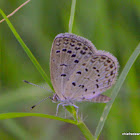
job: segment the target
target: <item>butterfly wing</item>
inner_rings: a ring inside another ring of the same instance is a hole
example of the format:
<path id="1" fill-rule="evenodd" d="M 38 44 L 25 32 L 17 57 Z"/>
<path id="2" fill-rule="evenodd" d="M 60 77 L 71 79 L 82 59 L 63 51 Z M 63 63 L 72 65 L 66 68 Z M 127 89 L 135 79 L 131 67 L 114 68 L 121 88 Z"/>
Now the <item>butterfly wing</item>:
<path id="1" fill-rule="evenodd" d="M 99 97 L 104 98 L 104 97 L 99 96 L 100 94 L 110 88 L 115 82 L 118 70 L 118 62 L 116 58 L 109 53 L 102 51 L 97 51 L 93 44 L 88 40 L 82 37 L 77 36 L 73 34 L 65 33 L 64 34 L 60 34 L 55 37 L 53 44 L 51 54 L 51 78 L 53 86 L 55 90 L 61 101 L 66 99 L 74 101 L 94 101 L 95 99 L 99 99 Z"/>
<path id="2" fill-rule="evenodd" d="M 96 53 L 97 51 L 93 44 L 88 40 L 82 37 L 77 36 L 73 34 L 65 33 L 62 34 L 58 34 L 55 38 L 52 45 L 51 55 L 50 64 L 51 80 L 55 91 L 61 100 L 65 100 L 69 94 L 67 94 L 65 88 L 68 82 L 71 78 L 71 76 L 74 72 L 79 62 L 79 61 L 83 60 L 84 55 L 82 55 L 86 52 L 90 54 L 86 55 L 88 57 L 90 57 L 90 55 Z M 72 86 L 71 83 L 70 86 Z"/>

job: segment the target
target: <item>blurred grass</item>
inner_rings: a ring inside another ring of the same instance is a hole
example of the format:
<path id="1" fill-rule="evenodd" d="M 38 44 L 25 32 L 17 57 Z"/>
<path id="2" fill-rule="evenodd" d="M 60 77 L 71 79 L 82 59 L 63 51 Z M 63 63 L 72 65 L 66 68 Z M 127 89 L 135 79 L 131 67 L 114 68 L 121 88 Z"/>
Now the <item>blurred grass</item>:
<path id="1" fill-rule="evenodd" d="M 30 50 L 26 45 L 20 36 L 17 32 L 14 27 L 8 19 L 1 9 L 0 8 L 0 12 L 3 17 L 6 21 L 9 27 L 13 33 L 17 40 L 18 41 L 25 52 L 30 59 L 32 63 L 33 63 L 36 68 L 40 73 L 46 82 L 53 91 L 53 88 L 50 80 L 40 65 Z"/>
<path id="2" fill-rule="evenodd" d="M 102 0 L 94 1 L 77 0 L 76 14 L 73 31 L 74 33 L 90 39 L 98 49 L 102 49 L 111 52 L 118 58 L 120 65 L 120 73 L 126 62 L 140 40 L 139 21 L 140 9 L 138 0 L 132 1 L 122 1 L 120 0 L 116 1 L 110 0 L 106 2 Z M 22 80 L 27 80 L 37 84 L 44 82 L 44 81 L 20 47 L 9 29 L 5 23 L 1 23 L 0 26 L 0 112 L 19 111 L 24 110 L 26 106 L 30 106 L 33 101 L 35 103 L 41 99 L 35 100 L 35 98 L 39 98 L 40 94 L 44 98 L 49 95 L 42 92 L 42 90 L 24 84 Z M 39 1 L 37 0 L 32 1 L 26 6 L 12 17 L 10 19 L 23 39 L 35 56 L 45 71 L 49 76 L 49 55 L 52 41 L 57 34 L 61 32 L 68 32 L 68 24 L 70 12 L 71 1 L 59 0 L 61 1 L 53 0 L 54 1 L 43 0 Z M 117 140 L 131 139 L 130 136 L 125 137 L 120 134 L 124 132 L 140 132 L 140 126 L 139 114 L 140 98 L 140 59 L 139 57 L 130 71 L 124 84 L 113 106 L 102 133 L 100 139 L 105 139 L 112 140 L 112 137 Z M 15 124 L 22 128 L 26 128 L 26 131 L 30 132 L 30 135 L 34 138 L 40 139 L 40 133 L 48 130 L 53 121 L 47 121 L 43 119 L 41 120 L 33 118 L 31 119 L 25 117 L 24 122 L 20 118 Z M 98 121 L 103 110 L 104 104 L 99 104 L 83 103 L 79 105 L 81 110 L 79 111 L 83 113 L 84 119 L 88 114 L 88 117 L 85 121 L 89 128 L 94 132 Z M 49 139 L 54 139 L 56 136 L 58 139 L 65 139 L 69 140 L 72 136 L 76 135 L 75 139 L 84 139 L 78 129 L 74 128 L 70 125 L 64 124 L 58 128 L 57 123 L 47 137 Z M 14 1 L 6 0 L 8 1 L 0 0 L 0 7 L 7 15 L 15 9 L 23 2 L 15 0 Z M 18 139 L 17 135 L 12 133 L 13 128 L 9 129 L 5 127 L 6 125 L 0 122 L 1 139 L 7 138 L 8 139 Z M 48 101 L 42 104 L 33 112 L 49 112 L 49 114 L 55 114 L 55 110 L 56 106 Z M 29 91 L 24 89 L 25 86 L 29 88 Z M 138 140 L 138 137 L 133 137 L 134 139 Z M 22 92 L 22 96 L 19 91 L 20 89 Z M 52 133 L 54 137 L 50 138 Z"/>
<path id="3" fill-rule="evenodd" d="M 16 136 L 18 139 L 23 140 L 28 139 L 33 140 L 33 137 L 29 134 L 31 133 L 27 132 L 25 128 L 22 127 L 24 126 L 22 126 L 17 123 L 16 122 L 16 121 L 9 119 L 7 120 L 5 120 L 1 122 L 4 127 L 5 127 L 8 132 L 9 133 L 10 133 Z"/>

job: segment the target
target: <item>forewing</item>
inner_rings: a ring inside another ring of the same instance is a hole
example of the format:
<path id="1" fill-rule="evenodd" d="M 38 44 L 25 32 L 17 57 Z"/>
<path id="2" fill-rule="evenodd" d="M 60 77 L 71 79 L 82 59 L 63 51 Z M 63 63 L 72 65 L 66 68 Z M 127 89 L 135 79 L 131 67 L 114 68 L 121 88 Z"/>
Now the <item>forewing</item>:
<path id="1" fill-rule="evenodd" d="M 64 33 L 56 36 L 53 43 L 51 53 L 50 65 L 51 71 L 50 69 L 51 75 L 51 80 L 55 91 L 58 96 L 59 96 L 60 100 L 65 100 L 70 94 L 70 97 L 74 95 L 71 94 L 73 94 L 80 88 L 75 88 L 77 87 L 72 85 L 74 85 L 74 83 L 69 83 L 69 81 L 74 80 L 73 76 L 77 76 L 74 71 L 78 69 L 76 68 L 80 68 L 82 63 L 80 63 L 84 60 L 86 60 L 91 57 L 91 54 L 93 54 L 97 53 L 97 51 L 93 44 L 88 40 L 82 37 L 77 36 L 73 34 L 65 33 Z M 74 87 L 75 87 L 74 92 L 72 91 Z M 85 59 L 85 55 L 83 54 L 86 54 L 86 59 Z M 69 89 L 68 87 L 69 85 L 70 87 Z M 66 89 L 67 86 L 67 90 Z"/>

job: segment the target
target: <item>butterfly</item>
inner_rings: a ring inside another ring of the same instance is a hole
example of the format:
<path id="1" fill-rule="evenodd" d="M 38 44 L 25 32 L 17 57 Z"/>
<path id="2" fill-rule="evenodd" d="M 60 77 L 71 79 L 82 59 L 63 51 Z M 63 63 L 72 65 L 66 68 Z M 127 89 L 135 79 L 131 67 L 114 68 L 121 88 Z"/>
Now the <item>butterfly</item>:
<path id="1" fill-rule="evenodd" d="M 53 42 L 51 51 L 50 60 L 50 67 L 51 79 L 53 87 L 55 91 L 55 93 L 53 96 L 52 101 L 57 102 L 59 102 L 57 106 L 57 112 L 60 105 L 64 107 L 69 105 L 74 107 L 78 109 L 79 107 L 74 103 L 79 102 L 84 102 L 82 101 L 90 102 L 94 102 L 105 103 L 110 102 L 111 98 L 100 93 L 106 92 L 105 91 L 109 89 L 110 89 L 115 82 L 118 74 L 118 63 L 117 59 L 113 55 L 108 52 L 96 49 L 92 42 L 85 38 L 69 33 L 59 33 L 55 38 Z"/>

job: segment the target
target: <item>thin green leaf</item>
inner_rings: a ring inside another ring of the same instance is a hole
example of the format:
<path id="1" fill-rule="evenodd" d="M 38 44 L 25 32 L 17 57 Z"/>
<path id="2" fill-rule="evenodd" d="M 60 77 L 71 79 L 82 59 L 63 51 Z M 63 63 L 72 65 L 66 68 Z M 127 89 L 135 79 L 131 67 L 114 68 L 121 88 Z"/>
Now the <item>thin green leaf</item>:
<path id="1" fill-rule="evenodd" d="M 19 35 L 16 31 L 15 29 L 9 20 L 1 9 L 0 8 L 0 12 L 3 17 L 7 23 L 9 27 L 18 41 L 21 45 L 28 56 L 37 69 L 40 73 L 44 79 L 48 84 L 53 91 L 54 91 L 50 80 L 42 68 L 38 62 L 29 49 L 23 41 Z"/>
<path id="2" fill-rule="evenodd" d="M 72 0 L 71 11 L 69 22 L 69 33 L 72 33 L 73 24 L 74 20 L 75 13 L 76 1 L 77 0 Z"/>
<path id="3" fill-rule="evenodd" d="M 79 122 L 72 120 L 62 118 L 55 116 L 45 114 L 35 113 L 18 113 L 14 112 L 12 113 L 4 113 L 0 114 L 0 120 L 7 119 L 22 117 L 26 117 L 33 116 L 46 118 L 62 121 L 68 123 L 74 124 L 78 126 L 78 127 L 86 138 L 90 140 L 94 140 L 94 138 L 92 134 L 91 134 L 89 130 L 84 123 L 80 120 L 79 121 Z"/>
<path id="4" fill-rule="evenodd" d="M 134 63 L 136 59 L 140 53 L 140 44 L 138 44 L 138 45 L 130 57 L 121 74 L 118 80 L 115 85 L 111 95 L 112 100 L 108 103 L 106 105 L 103 112 L 101 118 L 100 116 L 100 120 L 96 129 L 95 134 L 95 135 L 96 140 L 99 136 L 103 128 L 105 121 L 112 106 L 112 104 L 113 104 L 116 97 L 117 96 L 120 89 L 121 88 L 124 81 L 130 69 Z"/>
<path id="5" fill-rule="evenodd" d="M 22 117 L 34 116 L 39 117 L 47 118 L 61 121 L 73 124 L 76 124 L 77 122 L 73 120 L 66 119 L 55 116 L 45 114 L 37 113 L 24 113 L 20 112 L 22 113 L 14 112 L 12 113 L 4 113 L 0 114 L 0 120 L 5 119 L 15 118 Z"/>

